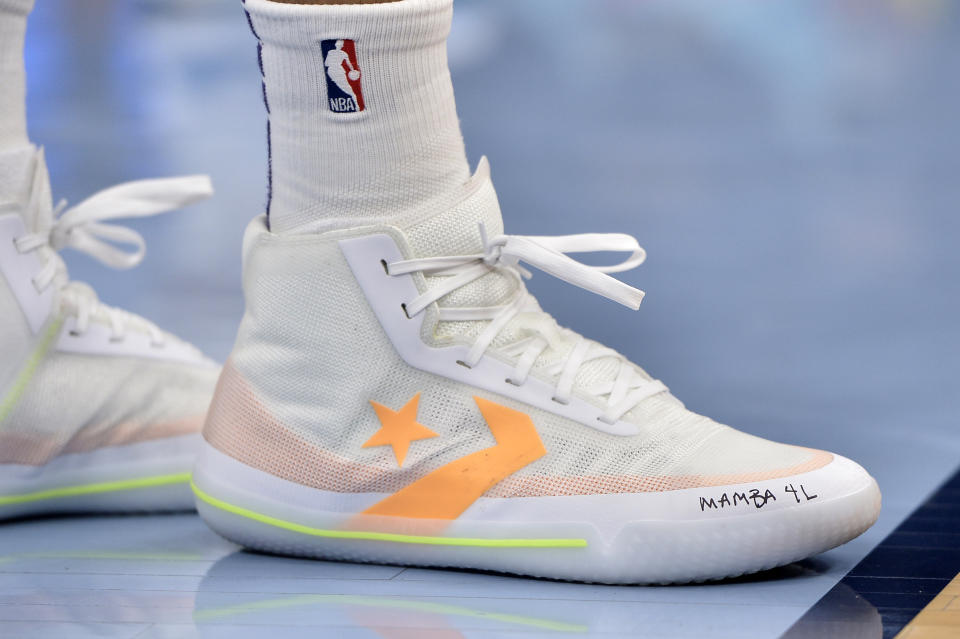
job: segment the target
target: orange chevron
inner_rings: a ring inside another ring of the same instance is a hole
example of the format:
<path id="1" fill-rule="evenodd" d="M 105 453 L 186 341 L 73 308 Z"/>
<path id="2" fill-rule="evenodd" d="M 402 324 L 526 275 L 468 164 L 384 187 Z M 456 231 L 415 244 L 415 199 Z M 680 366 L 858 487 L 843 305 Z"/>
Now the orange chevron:
<path id="1" fill-rule="evenodd" d="M 454 520 L 488 490 L 508 476 L 545 455 L 546 450 L 530 417 L 526 414 L 478 397 L 474 398 L 497 443 L 492 447 L 465 456 L 439 468 L 377 503 L 361 514 L 366 515 L 443 520 Z"/>

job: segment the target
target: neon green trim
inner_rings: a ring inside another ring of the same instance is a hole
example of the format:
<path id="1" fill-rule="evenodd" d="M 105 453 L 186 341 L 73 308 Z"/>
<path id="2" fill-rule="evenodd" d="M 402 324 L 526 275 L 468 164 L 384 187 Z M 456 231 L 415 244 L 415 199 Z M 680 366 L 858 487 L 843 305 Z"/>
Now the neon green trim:
<path id="1" fill-rule="evenodd" d="M 183 483 L 188 483 L 190 479 L 190 472 L 174 474 L 97 483 L 52 489 L 19 495 L 5 496 L 0 496 L 0 506 L 19 504 L 49 499 L 72 497 L 109 492 L 115 492 Z"/>
<path id="2" fill-rule="evenodd" d="M 359 531 L 344 531 L 313 528 L 265 515 L 233 505 L 206 494 L 191 481 L 191 486 L 195 494 L 203 501 L 226 512 L 279 528 L 312 536 L 329 538 L 386 541 L 399 543 L 456 546 L 512 548 L 520 547 L 533 548 L 563 548 L 586 547 L 588 542 L 584 539 L 569 538 L 551 539 L 493 539 L 425 536 Z"/>
<path id="3" fill-rule="evenodd" d="M 4 421 L 26 389 L 34 375 L 37 368 L 59 332 L 60 327 L 62 323 L 62 319 L 58 317 L 48 325 L 38 345 L 28 359 L 25 365 L 13 383 L 9 392 L 0 403 L 0 424 Z"/>
<path id="4" fill-rule="evenodd" d="M 391 597 L 340 595 L 297 595 L 282 598 L 265 600 L 226 607 L 194 611 L 193 620 L 201 623 L 261 611 L 316 604 L 329 604 L 352 605 L 385 609 L 396 609 L 411 610 L 439 615 L 449 615 L 496 620 L 506 623 L 563 632 L 583 633 L 589 630 L 588 626 L 547 619 L 479 610 L 460 606 L 414 600 L 398 599 Z"/>

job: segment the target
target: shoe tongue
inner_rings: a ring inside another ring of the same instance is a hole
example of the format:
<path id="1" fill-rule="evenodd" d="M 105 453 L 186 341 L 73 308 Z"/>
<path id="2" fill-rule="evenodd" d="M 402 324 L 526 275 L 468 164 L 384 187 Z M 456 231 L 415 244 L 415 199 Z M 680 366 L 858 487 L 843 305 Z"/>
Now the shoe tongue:
<path id="1" fill-rule="evenodd" d="M 11 201 L 19 205 L 20 214 L 28 231 L 43 234 L 48 233 L 53 223 L 53 206 L 48 174 L 44 156 L 43 149 L 31 145 L 0 153 L 0 200 L 7 202 Z"/>
<path id="2" fill-rule="evenodd" d="M 465 186 L 466 196 L 450 210 L 405 229 L 407 239 L 417 257 L 453 256 L 482 253 L 483 247 L 479 227 L 483 223 L 489 238 L 503 233 L 503 222 L 497 197 L 491 180 L 488 160 L 484 156 L 479 162 L 477 170 Z"/>
<path id="3" fill-rule="evenodd" d="M 415 256 L 420 258 L 442 256 L 473 255 L 484 252 L 480 229 L 482 223 L 488 238 L 503 234 L 503 223 L 497 197 L 490 177 L 489 164 L 484 156 L 480 162 L 476 171 L 465 187 L 467 196 L 449 211 L 440 214 L 405 229 L 406 237 Z M 461 306 L 474 307 L 498 305 L 507 302 L 517 287 L 513 280 L 497 272 L 491 272 L 477 280 L 452 292 L 440 300 L 440 306 Z M 426 277 L 428 287 L 440 281 L 441 277 Z"/>

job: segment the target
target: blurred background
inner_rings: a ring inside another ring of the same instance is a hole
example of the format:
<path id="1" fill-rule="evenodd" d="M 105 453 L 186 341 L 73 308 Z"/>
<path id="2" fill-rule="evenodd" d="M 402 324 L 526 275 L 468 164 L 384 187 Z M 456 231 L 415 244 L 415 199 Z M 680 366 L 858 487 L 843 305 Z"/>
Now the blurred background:
<path id="1" fill-rule="evenodd" d="M 527 234 L 621 231 L 635 235 L 649 252 L 648 263 L 624 278 L 648 293 L 637 314 L 545 276 L 534 277 L 530 287 L 561 322 L 617 348 L 659 377 L 692 409 L 756 434 L 840 452 L 861 462 L 877 477 L 885 494 L 885 514 L 867 540 L 881 538 L 960 461 L 960 289 L 960 174 L 960 3 L 943 0 L 626 1 L 457 0 L 449 54 L 470 161 L 489 156 L 509 232 Z M 229 352 L 243 306 L 239 284 L 240 242 L 244 226 L 264 208 L 266 172 L 265 122 L 255 48 L 238 1 L 40 0 L 28 26 L 28 104 L 31 139 L 46 146 L 55 196 L 75 201 L 122 180 L 209 172 L 217 191 L 215 199 L 179 212 L 130 224 L 147 236 L 148 256 L 139 269 L 114 273 L 81 255 L 67 255 L 73 277 L 92 282 L 105 300 L 145 315 L 223 360 Z"/>

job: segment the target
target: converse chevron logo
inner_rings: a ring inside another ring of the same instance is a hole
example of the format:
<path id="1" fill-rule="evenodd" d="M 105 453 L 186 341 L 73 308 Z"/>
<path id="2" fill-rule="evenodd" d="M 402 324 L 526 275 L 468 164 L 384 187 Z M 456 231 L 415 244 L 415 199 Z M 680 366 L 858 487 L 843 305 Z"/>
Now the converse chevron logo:
<path id="1" fill-rule="evenodd" d="M 434 470 L 367 509 L 362 515 L 431 519 L 440 521 L 456 519 L 488 490 L 501 481 L 546 454 L 546 450 L 530 417 L 526 414 L 479 397 L 473 397 L 496 442 L 494 446 L 468 454 Z M 363 447 L 391 445 L 401 466 L 411 441 L 438 437 L 436 433 L 415 421 L 420 396 L 419 392 L 398 412 L 372 401 L 382 427 Z"/>
<path id="2" fill-rule="evenodd" d="M 321 48 L 325 70 L 328 109 L 336 113 L 352 113 L 364 111 L 365 107 L 361 84 L 361 71 L 357 62 L 355 41 L 351 39 L 328 39 L 321 41 Z"/>

